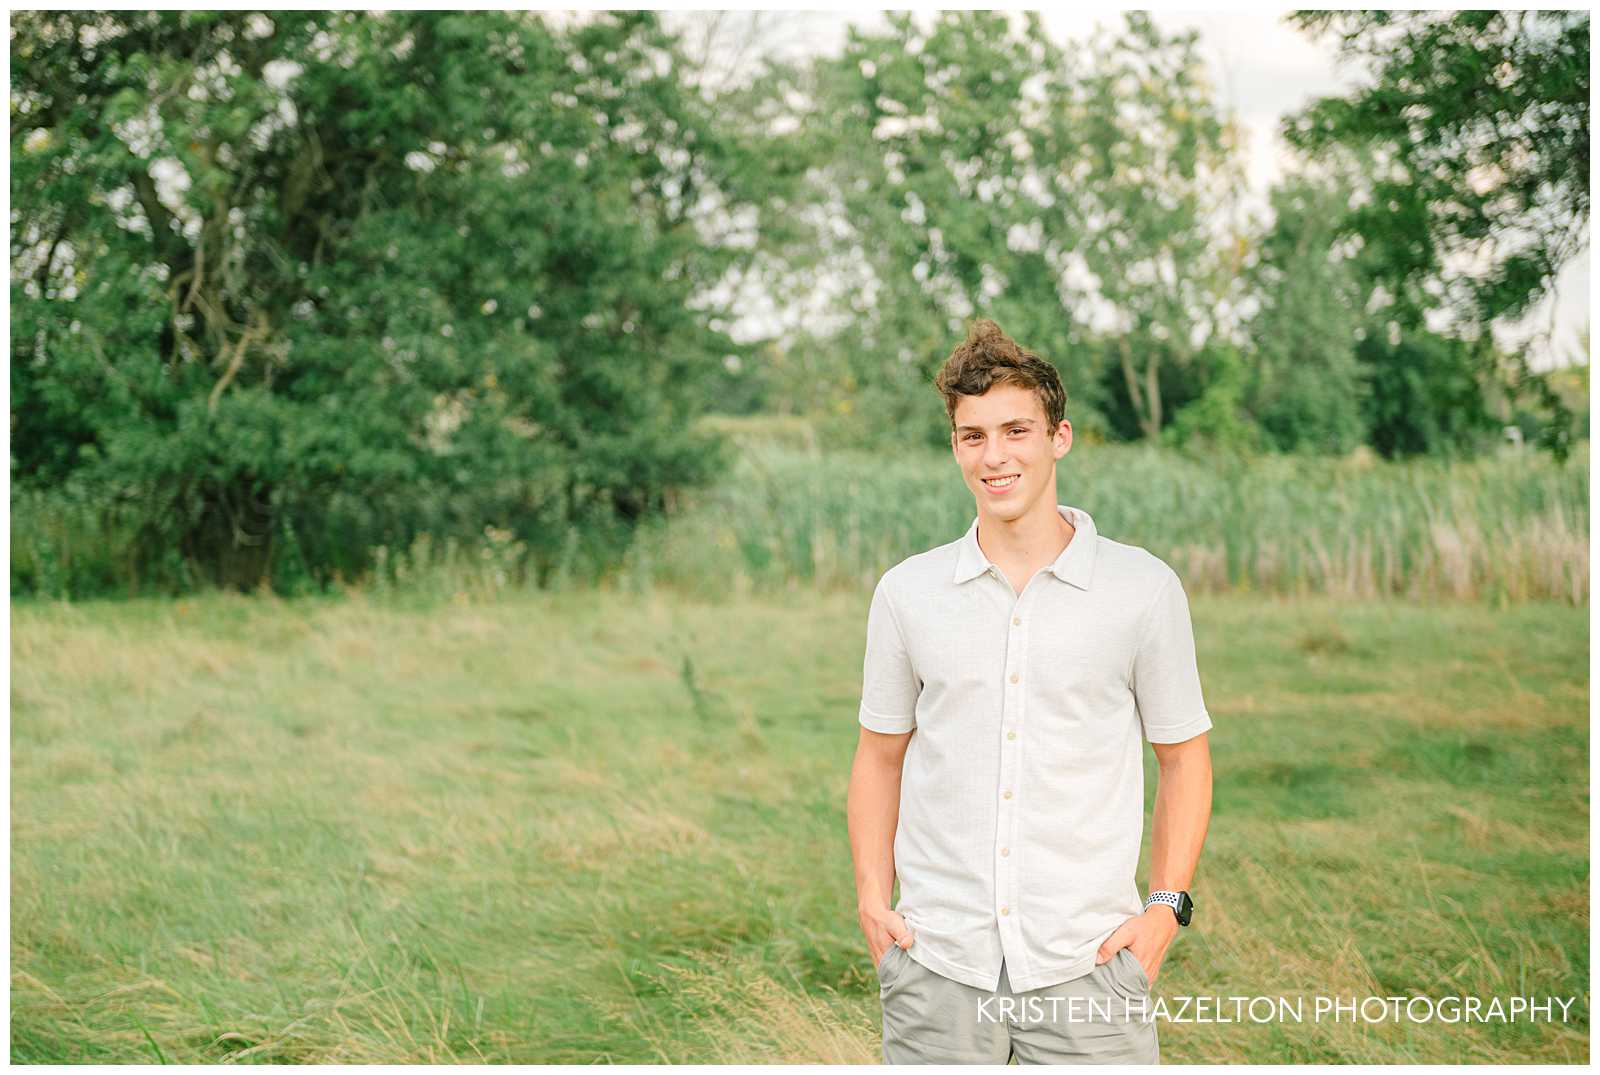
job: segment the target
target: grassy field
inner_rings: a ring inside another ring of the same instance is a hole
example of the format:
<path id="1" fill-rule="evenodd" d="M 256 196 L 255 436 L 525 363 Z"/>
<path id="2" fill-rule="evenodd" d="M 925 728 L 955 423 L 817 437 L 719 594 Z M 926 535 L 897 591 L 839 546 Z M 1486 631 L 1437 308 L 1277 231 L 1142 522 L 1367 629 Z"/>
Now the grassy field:
<path id="1" fill-rule="evenodd" d="M 12 624 L 11 1060 L 18 1062 L 868 1061 L 878 1059 L 877 984 L 857 927 L 842 804 L 853 745 L 867 594 L 854 591 L 700 599 L 618 588 L 488 600 L 355 596 L 322 602 L 207 596 L 186 601 L 14 605 Z M 1197 921 L 1171 949 L 1156 988 L 1163 995 L 1576 995 L 1573 1024 L 1163 1024 L 1166 1062 L 1581 1062 L 1588 1059 L 1588 609 L 1561 603 L 1429 603 L 1200 595 L 1193 602 L 1216 768 L 1215 815 L 1195 886 Z"/>

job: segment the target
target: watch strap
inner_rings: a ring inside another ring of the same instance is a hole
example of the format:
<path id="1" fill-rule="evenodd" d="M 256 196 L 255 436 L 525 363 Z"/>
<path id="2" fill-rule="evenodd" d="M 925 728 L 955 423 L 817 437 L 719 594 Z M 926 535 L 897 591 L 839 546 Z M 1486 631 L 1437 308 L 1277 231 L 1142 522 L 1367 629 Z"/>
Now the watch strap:
<path id="1" fill-rule="evenodd" d="M 1144 908 L 1147 909 L 1151 906 L 1158 903 L 1167 905 L 1171 907 L 1175 916 L 1182 925 L 1181 911 L 1184 893 L 1167 890 L 1156 890 L 1151 892 L 1144 902 Z"/>

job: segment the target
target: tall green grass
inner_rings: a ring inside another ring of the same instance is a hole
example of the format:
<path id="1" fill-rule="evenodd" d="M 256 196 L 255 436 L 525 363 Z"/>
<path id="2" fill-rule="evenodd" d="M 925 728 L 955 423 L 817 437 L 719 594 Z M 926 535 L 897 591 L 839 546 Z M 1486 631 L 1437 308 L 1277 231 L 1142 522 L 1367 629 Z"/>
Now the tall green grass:
<path id="1" fill-rule="evenodd" d="M 1539 452 L 1513 452 L 1461 464 L 1428 458 L 1391 464 L 1363 454 L 1344 458 L 1282 457 L 1196 459 L 1147 447 L 1084 443 L 1058 463 L 1057 499 L 1091 512 L 1102 535 L 1147 548 L 1173 565 L 1191 592 L 1228 591 L 1426 599 L 1555 600 L 1578 606 L 1589 601 L 1589 477 L 1587 443 L 1564 465 Z M 676 493 L 666 517 L 645 522 L 620 560 L 599 568 L 576 530 L 549 537 L 556 554 L 544 586 L 559 591 L 602 584 L 708 593 L 860 588 L 902 557 L 956 539 L 970 523 L 976 509 L 950 454 L 919 449 L 892 455 L 835 449 L 800 421 L 720 419 L 711 424 L 739 446 L 735 465 L 715 487 Z M 30 492 L 12 500 L 12 593 L 66 599 L 124 592 L 146 574 L 186 588 L 193 582 L 175 551 L 158 567 L 131 562 L 126 537 L 107 530 L 84 498 Z M 419 536 L 406 547 L 376 547 L 371 570 L 336 586 L 478 600 L 528 587 L 530 549 L 505 531 L 490 527 L 474 538 Z"/>
<path id="2" fill-rule="evenodd" d="M 1057 500 L 1088 510 L 1102 535 L 1147 548 L 1173 565 L 1191 592 L 1236 591 L 1420 599 L 1558 600 L 1576 606 L 1588 602 L 1589 479 L 1586 450 L 1564 466 L 1532 453 L 1508 454 L 1469 463 L 1277 457 L 1202 461 L 1142 447 L 1082 445 L 1058 463 Z M 960 537 L 976 514 L 973 499 L 949 453 L 910 452 L 892 457 L 751 441 L 745 443 L 737 466 L 718 487 L 687 496 L 684 510 L 634 543 L 622 575 L 691 591 L 753 591 L 815 586 L 859 589 L 899 559 Z"/>

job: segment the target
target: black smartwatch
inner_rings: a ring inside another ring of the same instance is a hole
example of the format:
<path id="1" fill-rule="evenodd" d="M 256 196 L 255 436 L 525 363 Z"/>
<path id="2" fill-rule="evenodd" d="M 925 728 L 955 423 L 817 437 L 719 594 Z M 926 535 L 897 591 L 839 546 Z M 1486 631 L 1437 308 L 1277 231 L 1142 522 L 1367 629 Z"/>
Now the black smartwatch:
<path id="1" fill-rule="evenodd" d="M 1145 902 L 1146 910 L 1153 904 L 1160 903 L 1170 906 L 1174 911 L 1178 924 L 1182 927 L 1186 927 L 1190 924 L 1193 908 L 1193 902 L 1187 891 L 1175 892 L 1168 890 L 1157 890 L 1150 893 Z"/>

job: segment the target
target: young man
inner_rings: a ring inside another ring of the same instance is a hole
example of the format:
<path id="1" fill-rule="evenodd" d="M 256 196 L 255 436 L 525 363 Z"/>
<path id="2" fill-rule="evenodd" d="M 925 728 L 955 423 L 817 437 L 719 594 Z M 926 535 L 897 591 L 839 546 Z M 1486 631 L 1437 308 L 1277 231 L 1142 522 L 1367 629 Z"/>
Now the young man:
<path id="1" fill-rule="evenodd" d="M 886 1063 L 1159 1063 L 1151 990 L 1167 950 L 1193 908 L 1188 893 L 1211 812 L 1210 718 L 1202 698 L 1186 594 L 1172 568 L 1146 550 L 1100 536 L 1089 513 L 1056 500 L 1056 463 L 1072 446 L 1058 371 L 1007 338 L 992 321 L 978 321 L 935 379 L 951 421 L 953 454 L 976 501 L 977 517 L 962 538 L 903 560 L 881 576 L 869 608 L 858 743 L 850 780 L 847 809 L 860 922 L 879 976 Z M 1135 879 L 1144 816 L 1142 740 L 1151 742 L 1161 767 L 1152 828 L 1151 896 L 1141 902 Z M 890 906 L 897 876 L 901 899 Z"/>

